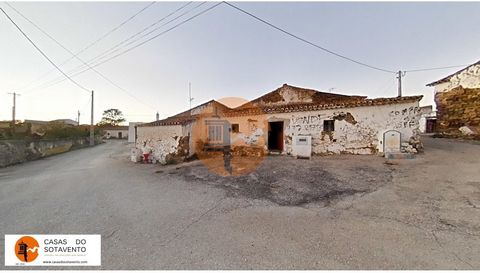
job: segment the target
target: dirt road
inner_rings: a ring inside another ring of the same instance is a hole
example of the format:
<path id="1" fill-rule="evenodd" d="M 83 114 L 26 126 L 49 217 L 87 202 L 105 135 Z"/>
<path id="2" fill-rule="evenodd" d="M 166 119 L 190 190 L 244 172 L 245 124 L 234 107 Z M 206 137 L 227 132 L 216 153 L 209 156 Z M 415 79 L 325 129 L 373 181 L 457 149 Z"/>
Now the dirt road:
<path id="1" fill-rule="evenodd" d="M 188 176 L 182 168 L 135 164 L 128 161 L 128 147 L 125 143 L 114 141 L 92 148 L 83 149 L 37 161 L 0 169 L 0 242 L 3 246 L 4 234 L 66 234 L 71 233 L 102 234 L 102 269 L 473 269 L 480 268 L 480 145 L 449 140 L 426 138 L 424 154 L 413 160 L 402 161 L 399 165 L 385 166 L 382 158 L 372 157 L 367 167 L 358 171 L 359 180 L 373 175 L 382 181 L 362 184 L 361 192 L 343 195 L 326 202 L 320 198 L 284 205 L 282 191 L 277 197 L 251 196 L 241 188 L 237 191 L 219 184 L 214 180 L 197 181 L 199 173 L 194 166 L 188 165 Z M 331 159 L 329 171 L 343 165 L 352 167 L 348 177 L 355 177 L 354 167 L 365 161 L 364 157 Z M 315 169 L 314 175 L 329 178 L 326 174 Z M 382 166 L 380 170 L 371 170 L 371 166 Z M 0 246 L 0 256 L 4 256 L 4 248 Z M 352 181 L 345 178 L 346 183 L 341 185 L 350 185 Z M 327 156 L 316 160 L 330 160 Z M 342 174 L 335 172 L 334 178 Z M 0 269 L 6 269 L 1 262 Z"/>

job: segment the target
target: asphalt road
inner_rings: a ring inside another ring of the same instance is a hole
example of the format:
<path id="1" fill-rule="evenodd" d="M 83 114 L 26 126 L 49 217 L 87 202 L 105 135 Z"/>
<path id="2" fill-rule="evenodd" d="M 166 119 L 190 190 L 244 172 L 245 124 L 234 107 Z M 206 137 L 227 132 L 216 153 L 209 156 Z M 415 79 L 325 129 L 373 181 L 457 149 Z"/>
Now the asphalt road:
<path id="1" fill-rule="evenodd" d="M 473 269 L 480 269 L 480 145 L 441 139 L 426 139 L 426 153 L 413 160 L 403 161 L 394 166 L 394 180 L 374 192 L 359 196 L 351 196 L 329 205 L 311 204 L 304 206 L 280 206 L 266 200 L 257 200 L 244 197 L 227 197 L 224 190 L 201 183 L 191 183 L 176 175 L 157 177 L 158 166 L 135 164 L 128 161 L 128 145 L 117 141 L 7 168 L 0 169 L 0 242 L 3 246 L 3 234 L 102 234 L 102 269 Z M 5 257 L 1 246 L 0 257 Z M 5 269 L 2 261 L 0 269 Z"/>

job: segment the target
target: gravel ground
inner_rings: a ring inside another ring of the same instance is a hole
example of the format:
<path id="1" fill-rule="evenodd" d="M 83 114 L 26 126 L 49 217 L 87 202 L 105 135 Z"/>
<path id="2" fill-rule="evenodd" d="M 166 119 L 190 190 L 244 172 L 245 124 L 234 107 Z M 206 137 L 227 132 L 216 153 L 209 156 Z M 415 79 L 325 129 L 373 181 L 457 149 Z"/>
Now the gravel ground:
<path id="1" fill-rule="evenodd" d="M 177 166 L 172 170 L 165 172 L 158 172 L 162 175 L 177 175 L 192 183 L 202 183 L 215 186 L 224 189 L 229 197 L 241 196 L 254 199 L 266 199 L 280 205 L 301 205 L 313 202 L 319 202 L 328 203 L 332 200 L 349 195 L 368 193 L 387 183 L 392 181 L 392 168 L 386 165 L 383 158 L 368 156 L 342 155 L 340 156 L 314 157 L 310 160 L 299 160 L 292 157 L 278 156 L 266 157 L 255 169 L 250 167 L 251 173 L 239 176 L 223 176 L 211 171 L 202 162 L 188 163 Z M 250 163 L 256 159 L 243 158 Z"/>

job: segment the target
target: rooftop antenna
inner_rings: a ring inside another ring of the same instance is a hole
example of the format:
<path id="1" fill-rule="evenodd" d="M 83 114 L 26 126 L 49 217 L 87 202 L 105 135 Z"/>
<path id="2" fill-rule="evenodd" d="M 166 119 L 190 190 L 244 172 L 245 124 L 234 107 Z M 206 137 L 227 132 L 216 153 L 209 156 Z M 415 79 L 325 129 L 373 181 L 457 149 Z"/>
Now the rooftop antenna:
<path id="1" fill-rule="evenodd" d="M 191 94 L 191 82 L 189 82 L 189 101 L 190 109 L 192 109 L 192 102 L 194 99 Z"/>

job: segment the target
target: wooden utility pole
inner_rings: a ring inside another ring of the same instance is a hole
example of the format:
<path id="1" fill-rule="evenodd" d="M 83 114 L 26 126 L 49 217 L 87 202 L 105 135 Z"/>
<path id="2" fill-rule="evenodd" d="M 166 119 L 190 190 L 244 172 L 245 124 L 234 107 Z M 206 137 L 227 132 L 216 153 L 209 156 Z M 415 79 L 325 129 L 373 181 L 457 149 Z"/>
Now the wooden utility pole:
<path id="1" fill-rule="evenodd" d="M 91 94 L 91 116 L 90 133 L 90 141 L 89 145 L 92 146 L 94 146 L 94 111 L 94 92 L 92 89 Z"/>
<path id="2" fill-rule="evenodd" d="M 77 126 L 80 126 L 80 112 L 78 109 L 77 116 Z"/>
<path id="3" fill-rule="evenodd" d="M 13 99 L 12 114 L 12 133 L 15 134 L 15 130 L 16 116 L 16 96 L 20 96 L 20 94 L 19 94 L 15 92 L 11 93 L 7 93 L 13 95 Z"/>

